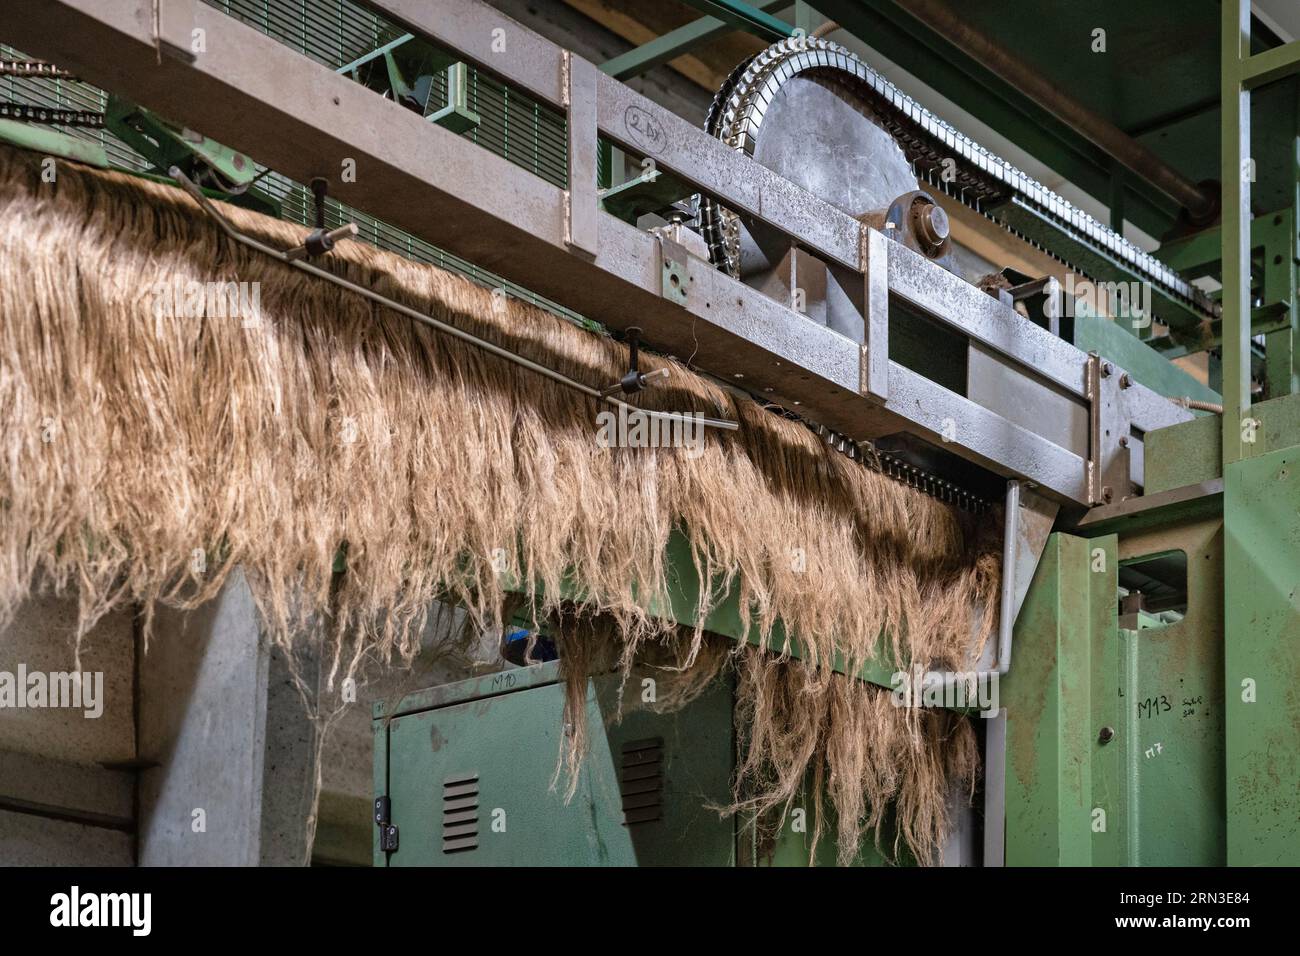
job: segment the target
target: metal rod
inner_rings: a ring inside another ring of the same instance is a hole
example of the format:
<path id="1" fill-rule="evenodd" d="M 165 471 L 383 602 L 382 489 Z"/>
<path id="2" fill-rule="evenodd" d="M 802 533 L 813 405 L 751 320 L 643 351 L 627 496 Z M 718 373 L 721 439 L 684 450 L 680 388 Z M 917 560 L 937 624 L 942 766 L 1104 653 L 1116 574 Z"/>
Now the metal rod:
<path id="1" fill-rule="evenodd" d="M 436 330 L 452 336 L 593 398 L 661 420 L 701 425 L 728 430 L 737 430 L 739 423 L 690 414 L 663 412 L 638 408 L 613 397 L 602 395 L 599 390 L 576 381 L 556 371 L 432 317 L 300 259 L 290 259 L 287 252 L 275 249 L 237 230 L 215 208 L 199 187 L 174 165 L 168 174 L 185 190 L 231 239 L 294 268 L 330 282 Z"/>
<path id="2" fill-rule="evenodd" d="M 1252 406 L 1251 317 L 1251 226 L 1250 205 L 1254 170 L 1251 155 L 1251 94 L 1242 84 L 1243 59 L 1249 55 L 1251 31 L 1251 3 L 1247 0 L 1221 0 L 1221 176 L 1223 183 L 1224 214 L 1220 238 L 1222 297 L 1222 394 L 1224 410 L 1221 421 L 1223 475 L 1228 476 L 1227 466 L 1246 457 L 1251 450 L 1243 440 Z"/>
<path id="3" fill-rule="evenodd" d="M 897 5 L 1045 109 L 1076 132 L 1088 138 L 1125 167 L 1185 208 L 1198 222 L 1213 218 L 1219 207 L 1218 197 L 1192 181 L 1166 163 L 1152 151 L 1100 115 L 1069 96 L 1058 86 L 961 18 L 959 14 L 940 0 L 893 0 Z"/>

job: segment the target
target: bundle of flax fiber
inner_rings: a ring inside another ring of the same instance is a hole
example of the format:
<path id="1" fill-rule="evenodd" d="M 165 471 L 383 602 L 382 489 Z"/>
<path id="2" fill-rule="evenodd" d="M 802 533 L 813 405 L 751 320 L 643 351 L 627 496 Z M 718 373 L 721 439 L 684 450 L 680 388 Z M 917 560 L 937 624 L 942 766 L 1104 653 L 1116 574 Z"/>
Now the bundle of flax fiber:
<path id="1" fill-rule="evenodd" d="M 659 706 L 688 701 L 724 667 L 736 667 L 742 752 L 733 808 L 780 816 L 812 780 L 817 808 L 829 794 L 844 859 L 886 819 L 917 861 L 931 861 L 947 829 L 946 798 L 977 766 L 973 731 L 964 717 L 894 707 L 888 691 L 832 672 L 836 656 L 850 674 L 880 651 L 933 669 L 967 667 L 994 627 L 999 569 L 996 514 L 980 522 L 826 448 L 809 430 L 676 364 L 647 354 L 643 370 L 672 366 L 668 385 L 644 393 L 645 407 L 736 419 L 739 432 L 710 432 L 698 454 L 663 448 L 605 448 L 597 442 L 595 401 L 233 243 L 178 188 L 60 162 L 55 183 L 43 182 L 38 155 L 3 150 L 0 159 L 0 403 L 4 418 L 0 497 L 0 622 L 34 591 L 76 596 L 82 633 L 115 606 L 193 608 L 216 593 L 236 567 L 249 578 L 269 640 L 286 652 L 318 640 L 330 688 L 369 658 L 409 662 L 433 601 L 462 604 L 480 629 L 499 628 L 512 591 L 525 595 L 525 613 L 556 626 L 569 686 L 584 695 L 587 674 L 612 667 L 653 666 L 673 685 Z M 446 272 L 351 241 L 320 262 L 341 275 L 589 384 L 616 381 L 628 364 L 622 344 Z M 698 620 L 728 591 L 736 594 L 757 643 L 741 649 L 648 611 L 670 605 L 665 546 L 674 530 L 688 539 L 703 597 Z M 178 315 L 165 291 L 195 283 L 259 283 L 259 315 Z M 236 226 L 281 249 L 301 243 L 305 229 L 224 205 Z M 801 661 L 770 640 L 777 621 L 799 641 Z M 566 757 L 573 780 L 587 734 L 574 729 Z M 347 571 L 334 570 L 342 547 Z"/>

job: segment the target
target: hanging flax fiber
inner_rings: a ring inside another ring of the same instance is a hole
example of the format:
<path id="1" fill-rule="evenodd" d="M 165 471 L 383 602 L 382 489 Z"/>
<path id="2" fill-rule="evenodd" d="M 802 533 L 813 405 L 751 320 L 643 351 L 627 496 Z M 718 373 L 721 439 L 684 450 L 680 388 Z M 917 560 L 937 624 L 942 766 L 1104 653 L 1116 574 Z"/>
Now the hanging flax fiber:
<path id="1" fill-rule="evenodd" d="M 947 796 L 975 774 L 974 735 L 965 717 L 893 706 L 888 690 L 841 676 L 882 655 L 936 669 L 968 668 L 995 626 L 999 568 L 998 515 L 976 519 L 828 449 L 809 429 L 666 358 L 644 353 L 642 370 L 670 367 L 670 379 L 637 399 L 644 407 L 738 420 L 739 432 L 709 431 L 700 449 L 600 447 L 594 400 L 229 241 L 178 188 L 59 162 L 55 182 L 43 181 L 39 155 L 1 149 L 0 162 L 0 624 L 32 593 L 66 594 L 79 602 L 79 637 L 109 610 L 125 606 L 191 608 L 214 596 L 237 567 L 248 577 L 269 641 L 291 654 L 310 646 L 330 690 L 370 658 L 409 664 L 435 601 L 462 605 L 478 629 L 499 629 L 512 593 L 529 620 L 555 626 L 570 687 L 583 694 L 589 673 L 648 666 L 664 678 L 659 707 L 687 701 L 724 667 L 736 669 L 741 753 L 734 811 L 784 814 L 812 782 L 817 807 L 829 796 L 842 858 L 851 858 L 862 834 L 887 827 L 918 861 L 931 861 L 948 828 Z M 318 262 L 345 277 L 593 386 L 618 380 L 628 363 L 625 345 L 454 274 L 350 241 Z M 739 649 L 665 613 L 673 583 L 664 550 L 675 532 L 688 540 L 703 618 L 727 594 L 736 594 L 754 641 Z M 193 283 L 256 283 L 257 315 L 240 310 L 178 308 Z M 301 243 L 306 229 L 222 204 L 237 227 L 280 249 Z M 588 734 L 574 725 L 562 760 L 571 787 Z M 798 661 L 773 631 L 797 637 Z"/>

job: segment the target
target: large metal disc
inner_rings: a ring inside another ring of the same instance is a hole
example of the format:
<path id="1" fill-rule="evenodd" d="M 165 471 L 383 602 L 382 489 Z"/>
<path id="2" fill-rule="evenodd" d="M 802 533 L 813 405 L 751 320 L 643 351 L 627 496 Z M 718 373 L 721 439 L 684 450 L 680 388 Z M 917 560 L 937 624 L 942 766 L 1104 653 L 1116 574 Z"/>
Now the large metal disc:
<path id="1" fill-rule="evenodd" d="M 710 118 L 710 131 L 771 170 L 854 217 L 883 212 L 898 197 L 917 188 L 917 179 L 901 147 L 879 123 L 866 99 L 865 66 L 846 50 L 828 41 L 810 38 L 793 38 L 771 46 L 730 77 Z M 702 226 L 714 262 L 731 274 L 765 285 L 765 275 L 788 255 L 789 241 L 756 224 L 745 224 L 707 199 L 702 206 Z"/>
<path id="2" fill-rule="evenodd" d="M 781 84 L 765 107 L 761 125 L 755 130 L 753 159 L 851 216 L 886 210 L 894 199 L 917 188 L 917 180 L 903 152 L 890 134 L 874 122 L 873 114 L 841 85 L 827 85 L 828 76 L 814 74 L 793 76 Z"/>

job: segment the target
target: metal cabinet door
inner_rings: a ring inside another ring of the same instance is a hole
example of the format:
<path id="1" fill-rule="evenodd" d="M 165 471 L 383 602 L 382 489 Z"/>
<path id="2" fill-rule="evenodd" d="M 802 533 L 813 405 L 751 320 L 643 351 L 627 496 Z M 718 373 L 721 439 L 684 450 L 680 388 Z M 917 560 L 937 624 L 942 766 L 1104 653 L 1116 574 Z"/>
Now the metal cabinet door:
<path id="1" fill-rule="evenodd" d="M 394 718 L 389 726 L 389 792 L 392 820 L 400 832 L 400 848 L 389 856 L 389 865 L 562 865 L 732 864 L 734 856 L 734 824 L 707 806 L 725 804 L 732 760 L 730 688 L 721 685 L 675 716 L 633 712 L 615 727 L 604 726 L 615 707 L 617 681 L 607 677 L 590 684 L 586 709 L 591 745 L 571 802 L 563 800 L 564 778 L 552 790 L 562 731 L 562 685 L 553 683 Z"/>

